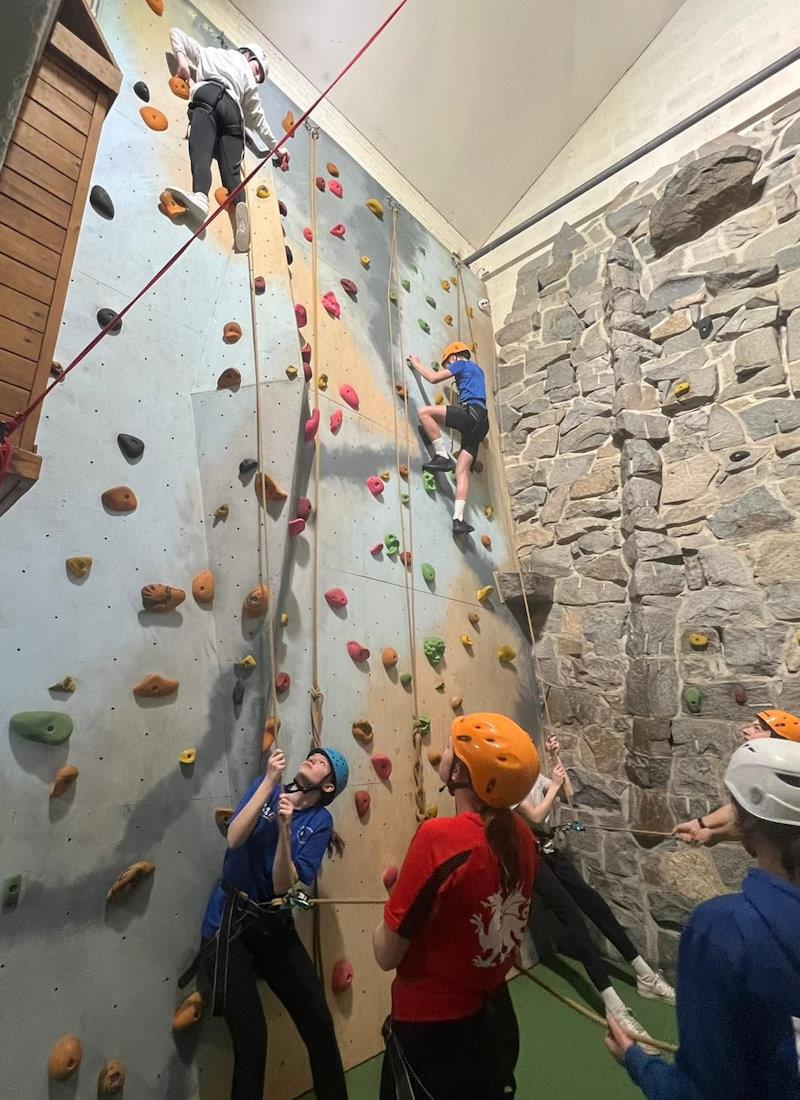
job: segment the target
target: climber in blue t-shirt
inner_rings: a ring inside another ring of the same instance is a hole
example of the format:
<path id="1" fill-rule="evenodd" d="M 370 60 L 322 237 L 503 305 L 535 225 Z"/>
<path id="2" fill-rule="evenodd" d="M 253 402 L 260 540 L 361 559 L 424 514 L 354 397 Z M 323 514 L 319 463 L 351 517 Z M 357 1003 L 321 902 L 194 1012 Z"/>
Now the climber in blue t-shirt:
<path id="1" fill-rule="evenodd" d="M 423 469 L 434 473 L 456 471 L 456 487 L 453 524 L 453 535 L 469 534 L 475 529 L 463 519 L 469 488 L 470 470 L 477 456 L 480 443 L 489 431 L 486 389 L 484 372 L 476 362 L 472 361 L 469 346 L 460 342 L 452 342 L 442 352 L 442 369 L 434 370 L 423 365 L 417 356 L 410 356 L 407 364 L 429 382 L 436 383 L 453 379 L 458 392 L 458 404 L 448 406 L 426 405 L 419 410 L 419 419 L 434 449 L 434 457 L 423 465 Z M 459 431 L 461 438 L 461 450 L 456 461 L 448 454 L 441 432 L 441 424 Z"/>

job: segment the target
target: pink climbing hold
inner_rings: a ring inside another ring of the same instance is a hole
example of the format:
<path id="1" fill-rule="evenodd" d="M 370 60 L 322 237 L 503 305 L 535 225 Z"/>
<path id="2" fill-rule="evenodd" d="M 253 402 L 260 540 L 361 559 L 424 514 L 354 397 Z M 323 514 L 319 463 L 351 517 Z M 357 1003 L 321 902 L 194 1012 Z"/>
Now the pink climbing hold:
<path id="1" fill-rule="evenodd" d="M 341 309 L 333 291 L 328 291 L 322 297 L 322 304 L 326 311 L 332 318 L 337 319 L 340 317 Z"/>
<path id="2" fill-rule="evenodd" d="M 341 427 L 343 419 L 343 414 L 342 410 L 335 410 L 330 417 L 330 430 L 332 434 L 337 434 Z"/>
<path id="3" fill-rule="evenodd" d="M 303 362 L 303 368 L 304 378 L 306 382 L 310 382 L 313 376 L 313 371 L 311 367 L 310 363 Z"/>
<path id="4" fill-rule="evenodd" d="M 353 281 L 344 277 L 340 282 L 340 283 L 346 293 L 352 298 L 356 298 L 358 291 L 357 284 Z"/>
<path id="5" fill-rule="evenodd" d="M 291 681 L 290 675 L 285 672 L 281 672 L 276 675 L 275 682 L 275 687 L 277 692 L 282 693 L 286 692 L 289 688 Z"/>
<path id="6" fill-rule="evenodd" d="M 309 419 L 305 423 L 304 432 L 305 442 L 312 442 L 316 436 L 319 427 L 320 417 L 320 413 L 317 408 L 312 413 Z"/>
<path id="7" fill-rule="evenodd" d="M 301 304 L 295 304 L 294 309 L 297 326 L 300 328 L 304 327 L 307 323 L 308 320 L 306 308 Z"/>
<path id="8" fill-rule="evenodd" d="M 330 231 L 330 234 L 340 239 L 344 239 L 346 231 L 346 227 L 342 223 L 338 223 L 332 227 Z"/>
<path id="9" fill-rule="evenodd" d="M 356 811 L 360 819 L 363 818 L 369 810 L 371 803 L 371 796 L 369 792 L 364 790 L 357 790 L 354 796 Z"/>
<path id="10" fill-rule="evenodd" d="M 390 758 L 383 754 L 374 754 L 371 758 L 371 762 L 378 778 L 384 781 L 388 779 L 392 772 L 392 762 Z"/>
<path id="11" fill-rule="evenodd" d="M 370 657 L 370 650 L 355 641 L 347 641 L 347 649 L 348 653 L 355 663 L 364 663 Z"/>
<path id="12" fill-rule="evenodd" d="M 376 556 L 382 552 L 383 548 L 383 544 L 384 543 L 380 542 L 374 545 L 370 550 L 370 555 Z"/>
<path id="13" fill-rule="evenodd" d="M 345 592 L 340 588 L 334 588 L 324 592 L 325 600 L 332 609 L 338 609 L 347 606 L 348 602 L 348 598 Z"/>
<path id="14" fill-rule="evenodd" d="M 331 989 L 334 994 L 340 994 L 345 992 L 351 987 L 353 979 L 353 968 L 351 963 L 346 959 L 340 959 L 334 965 L 331 976 Z"/>
<path id="15" fill-rule="evenodd" d="M 302 232 L 304 237 L 308 242 L 312 242 L 313 238 L 312 231 L 310 227 L 304 227 Z"/>
<path id="16" fill-rule="evenodd" d="M 301 356 L 303 364 L 310 364 L 311 360 L 312 353 L 312 349 L 310 343 L 306 342 L 301 346 Z"/>
<path id="17" fill-rule="evenodd" d="M 256 276 L 254 280 L 254 289 L 255 293 L 259 295 L 264 293 L 266 289 L 266 282 L 265 277 L 261 276 Z"/>
<path id="18" fill-rule="evenodd" d="M 332 179 L 328 181 L 327 186 L 328 191 L 338 198 L 342 198 L 343 192 L 342 184 L 337 179 Z"/>
<path id="19" fill-rule="evenodd" d="M 340 387 L 339 393 L 342 399 L 352 408 L 356 410 L 359 408 L 359 400 L 358 395 L 354 388 L 347 384 L 345 384 Z"/>
<path id="20" fill-rule="evenodd" d="M 396 882 L 399 874 L 399 870 L 397 866 L 390 866 L 383 873 L 382 879 L 384 886 L 388 893 L 390 893 Z"/>
<path id="21" fill-rule="evenodd" d="M 376 475 L 373 475 L 367 478 L 366 484 L 371 494 L 377 497 L 383 493 L 384 483 L 380 477 Z"/>
<path id="22" fill-rule="evenodd" d="M 296 537 L 304 532 L 306 524 L 305 518 L 297 517 L 289 521 L 288 526 L 288 530 L 290 537 Z"/>
<path id="23" fill-rule="evenodd" d="M 310 499 L 305 497 L 299 497 L 297 501 L 296 510 L 296 516 L 304 520 L 307 520 L 312 510 L 312 505 Z"/>

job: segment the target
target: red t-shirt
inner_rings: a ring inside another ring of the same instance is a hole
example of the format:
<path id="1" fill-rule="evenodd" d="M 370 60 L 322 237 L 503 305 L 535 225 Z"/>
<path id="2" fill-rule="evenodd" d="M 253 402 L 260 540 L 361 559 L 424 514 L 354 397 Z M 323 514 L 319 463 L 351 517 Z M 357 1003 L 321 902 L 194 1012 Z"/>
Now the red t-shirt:
<path id="1" fill-rule="evenodd" d="M 538 863 L 533 837 L 527 826 L 514 815 L 520 854 L 520 881 L 506 898 L 502 897 L 499 861 L 487 842 L 483 821 L 477 813 L 469 812 L 447 819 L 433 819 L 422 823 L 415 834 L 393 892 L 384 907 L 384 921 L 391 930 L 412 942 L 397 969 L 392 988 L 392 1017 L 396 1020 L 414 1022 L 461 1019 L 480 1011 L 506 977 L 527 924 L 533 881 Z"/>

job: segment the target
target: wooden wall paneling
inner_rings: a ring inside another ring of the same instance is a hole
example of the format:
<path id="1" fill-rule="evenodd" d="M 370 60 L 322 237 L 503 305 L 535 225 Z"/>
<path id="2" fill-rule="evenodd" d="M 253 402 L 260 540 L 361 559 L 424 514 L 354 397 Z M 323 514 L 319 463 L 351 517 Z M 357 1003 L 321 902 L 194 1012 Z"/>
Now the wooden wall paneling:
<path id="1" fill-rule="evenodd" d="M 60 254 L 63 249 L 66 235 L 65 230 L 9 198 L 0 189 L 0 223 L 4 224 L 37 242 Z"/>
<path id="2" fill-rule="evenodd" d="M 37 365 L 36 361 L 15 354 L 0 347 L 0 376 L 5 382 L 30 392 L 33 385 Z"/>
<path id="3" fill-rule="evenodd" d="M 22 121 L 18 121 L 13 136 L 14 142 L 71 179 L 77 181 L 80 172 L 81 158 L 77 155 L 65 149 L 33 127 Z"/>
<path id="4" fill-rule="evenodd" d="M 0 192 L 20 205 L 40 215 L 61 228 L 66 229 L 70 219 L 71 206 L 40 188 L 32 186 L 30 182 L 6 166 L 0 175 Z"/>
<path id="5" fill-rule="evenodd" d="M 92 111 L 75 103 L 59 90 L 38 76 L 30 86 L 28 94 L 31 99 L 57 118 L 84 136 L 88 133 L 91 123 Z"/>
<path id="6" fill-rule="evenodd" d="M 96 92 L 92 89 L 88 88 L 84 81 L 75 76 L 61 65 L 52 57 L 43 57 L 39 67 L 38 77 L 69 98 L 91 115 L 96 97 Z"/>
<path id="7" fill-rule="evenodd" d="M 42 303 L 23 294 L 18 291 L 0 284 L 0 316 L 13 320 L 27 327 L 39 332 L 44 332 L 47 323 L 48 313 L 48 307 Z"/>
<path id="8" fill-rule="evenodd" d="M 20 118 L 39 132 L 48 136 L 63 148 L 73 153 L 79 157 L 83 156 L 86 140 L 86 136 L 56 117 L 47 109 L 38 104 L 27 95 L 24 99 L 20 114 Z"/>
<path id="9" fill-rule="evenodd" d="M 5 166 L 36 186 L 45 189 L 51 194 L 70 205 L 73 201 L 76 187 L 75 181 L 31 153 L 12 140 L 6 154 Z"/>
<path id="10" fill-rule="evenodd" d="M 52 299 L 54 284 L 54 279 L 28 266 L 25 261 L 15 259 L 6 253 L 6 249 L 12 249 L 22 256 L 22 247 L 27 248 L 32 255 L 37 247 L 30 239 L 14 233 L 8 227 L 0 226 L 0 283 L 25 293 L 45 305 L 49 305 Z M 57 255 L 49 250 L 43 250 L 51 255 Z M 54 272 L 55 277 L 58 269 L 56 265 Z"/>

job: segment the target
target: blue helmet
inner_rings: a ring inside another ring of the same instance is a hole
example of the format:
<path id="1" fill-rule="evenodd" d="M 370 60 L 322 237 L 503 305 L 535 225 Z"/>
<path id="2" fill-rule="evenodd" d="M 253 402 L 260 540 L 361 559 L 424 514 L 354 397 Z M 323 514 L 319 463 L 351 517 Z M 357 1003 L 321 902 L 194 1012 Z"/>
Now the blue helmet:
<path id="1" fill-rule="evenodd" d="M 330 748 L 314 748 L 309 752 L 308 756 L 319 754 L 325 757 L 328 761 L 335 786 L 334 792 L 323 799 L 325 803 L 330 802 L 344 790 L 349 778 L 349 766 L 346 759 L 338 750 Z"/>

